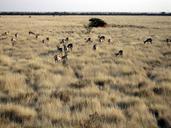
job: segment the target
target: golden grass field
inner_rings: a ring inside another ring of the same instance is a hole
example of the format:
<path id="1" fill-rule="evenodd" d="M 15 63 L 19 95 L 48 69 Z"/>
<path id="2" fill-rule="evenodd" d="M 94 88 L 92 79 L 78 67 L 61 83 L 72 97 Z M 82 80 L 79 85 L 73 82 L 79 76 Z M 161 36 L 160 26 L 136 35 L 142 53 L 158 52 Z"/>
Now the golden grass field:
<path id="1" fill-rule="evenodd" d="M 103 19 L 110 25 L 104 28 L 94 28 L 91 33 L 87 33 L 84 27 L 93 16 L 33 16 L 30 18 L 27 16 L 0 16 L 0 34 L 9 31 L 9 35 L 0 36 L 0 128 L 18 128 L 22 127 L 29 128 L 156 128 L 160 127 L 158 123 L 159 117 L 168 122 L 171 121 L 171 43 L 169 46 L 165 40 L 171 37 L 171 17 L 129 16 L 99 16 Z M 70 37 L 68 42 L 73 43 L 73 50 L 69 52 L 67 64 L 54 61 L 54 56 L 57 52 L 56 44 L 57 46 L 62 38 Z M 98 44 L 97 37 L 98 35 L 105 35 L 106 39 L 111 39 L 111 44 L 106 41 Z M 17 31 L 19 35 L 14 46 L 11 43 L 11 39 Z M 39 40 L 29 34 L 29 30 L 40 34 Z M 149 37 L 153 38 L 153 44 L 144 44 L 143 41 Z M 123 49 L 123 56 L 116 57 L 115 53 Z M 88 43 L 84 42 L 87 37 L 92 37 L 93 42 Z M 48 36 L 50 40 L 44 44 L 40 42 Z M 97 50 L 93 51 L 93 44 L 97 43 Z M 156 117 L 156 113 L 160 116 Z"/>

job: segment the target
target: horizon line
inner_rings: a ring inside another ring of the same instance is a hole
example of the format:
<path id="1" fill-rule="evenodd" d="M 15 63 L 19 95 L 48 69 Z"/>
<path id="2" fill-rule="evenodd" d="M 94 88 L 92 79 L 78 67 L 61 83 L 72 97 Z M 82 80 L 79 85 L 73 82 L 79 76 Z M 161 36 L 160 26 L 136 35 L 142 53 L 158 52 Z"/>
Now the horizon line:
<path id="1" fill-rule="evenodd" d="M 141 11 L 143 12 L 136 11 L 138 12 L 134 11 L 133 12 L 129 11 L 131 12 L 125 11 L 0 11 L 0 13 L 5 12 L 9 13 L 7 12 L 13 12 L 26 13 L 26 12 L 29 13 L 33 12 L 36 13 L 171 13 L 171 11 L 150 11 L 152 12 L 148 11 Z"/>
<path id="2" fill-rule="evenodd" d="M 1 16 L 4 15 L 13 15 L 11 16 L 20 15 L 34 15 L 32 16 L 37 15 L 35 16 L 42 15 L 47 15 L 45 16 L 50 15 L 57 16 L 57 15 L 61 16 L 64 15 L 68 16 L 66 15 L 84 15 L 82 16 L 91 15 L 95 15 L 99 16 L 97 15 L 101 16 L 99 15 L 112 16 L 117 16 L 121 15 L 130 16 L 171 16 L 171 12 L 73 12 L 65 11 L 61 12 L 51 11 L 47 12 L 49 11 L 44 12 L 40 11 L 42 12 L 34 11 L 36 12 L 32 11 L 25 11 L 27 12 L 21 11 L 23 12 L 15 11 L 16 12 L 12 11 L 4 12 L 6 11 L 1 12 L 0 10 L 0 14 Z"/>

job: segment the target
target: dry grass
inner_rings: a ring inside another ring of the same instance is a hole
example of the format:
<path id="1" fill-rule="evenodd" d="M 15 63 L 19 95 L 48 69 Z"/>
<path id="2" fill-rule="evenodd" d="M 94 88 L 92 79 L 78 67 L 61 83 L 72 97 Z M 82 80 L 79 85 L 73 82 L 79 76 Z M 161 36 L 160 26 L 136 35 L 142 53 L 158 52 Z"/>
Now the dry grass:
<path id="1" fill-rule="evenodd" d="M 157 128 L 159 124 L 156 115 L 157 112 L 160 118 L 171 121 L 171 48 L 164 40 L 171 37 L 171 17 L 138 17 L 132 16 L 128 17 L 124 16 L 102 17 L 110 25 L 105 28 L 94 28 L 91 33 L 87 34 L 84 25 L 88 23 L 89 16 L 63 16 L 57 17 L 33 16 L 30 18 L 27 16 L 12 17 L 3 15 L 0 19 L 0 34 L 9 31 L 10 33 L 0 41 L 0 127 L 27 127 L 54 128 L 58 127 L 65 128 L 130 128 Z M 56 47 L 59 43 L 59 39 L 69 37 L 69 42 L 74 44 L 74 48 L 69 54 L 67 64 L 64 65 L 60 62 L 56 64 L 53 57 L 56 53 Z M 105 42 L 97 45 L 97 50 L 93 51 L 93 44 L 98 43 L 97 38 L 99 34 L 105 35 L 107 39 L 112 39 L 111 43 Z M 11 38 L 18 31 L 19 36 L 14 47 L 11 43 Z M 153 37 L 153 45 L 148 44 L 144 45 L 143 42 L 147 37 Z M 40 34 L 39 39 L 28 35 L 29 30 Z M 123 49 L 123 56 L 115 57 L 115 53 Z M 86 43 L 84 39 L 91 36 L 93 43 Z M 51 39 L 44 45 L 41 41 L 47 37 Z"/>

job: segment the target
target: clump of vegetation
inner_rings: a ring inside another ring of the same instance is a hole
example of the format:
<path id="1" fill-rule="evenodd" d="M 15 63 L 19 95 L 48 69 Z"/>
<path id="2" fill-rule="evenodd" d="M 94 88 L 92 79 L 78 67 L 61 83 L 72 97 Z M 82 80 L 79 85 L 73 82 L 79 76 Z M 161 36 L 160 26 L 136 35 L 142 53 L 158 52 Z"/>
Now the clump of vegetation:
<path id="1" fill-rule="evenodd" d="M 89 19 L 89 24 L 84 26 L 86 29 L 88 34 L 89 33 L 92 31 L 93 27 L 97 27 L 95 28 L 100 27 L 104 27 L 108 24 L 103 20 L 98 18 L 93 18 Z"/>
<path id="2" fill-rule="evenodd" d="M 88 26 L 91 27 L 104 27 L 108 24 L 103 20 L 98 18 L 92 18 L 88 20 L 90 21 L 90 22 Z"/>
<path id="3" fill-rule="evenodd" d="M 9 104 L 9 103 L 7 104 L 0 104 L 0 117 L 8 120 L 14 122 L 19 123 L 23 123 L 25 121 L 30 121 L 34 119 L 37 115 L 37 112 L 33 109 L 32 109 L 29 107 L 24 107 L 20 105 Z"/>
<path id="4" fill-rule="evenodd" d="M 84 25 L 84 27 L 86 30 L 86 34 L 90 34 L 91 30 L 92 32 L 93 27 L 89 27 L 89 25 Z"/>
<path id="5" fill-rule="evenodd" d="M 79 89 L 87 87 L 90 83 L 91 85 L 91 81 L 87 80 L 80 80 L 74 83 L 72 83 L 69 85 L 70 87 Z"/>

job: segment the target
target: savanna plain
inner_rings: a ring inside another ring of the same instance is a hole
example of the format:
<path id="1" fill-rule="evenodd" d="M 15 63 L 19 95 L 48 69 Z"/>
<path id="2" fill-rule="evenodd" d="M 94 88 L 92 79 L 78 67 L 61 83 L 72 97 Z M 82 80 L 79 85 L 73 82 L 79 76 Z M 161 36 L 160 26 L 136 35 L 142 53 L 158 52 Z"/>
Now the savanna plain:
<path id="1" fill-rule="evenodd" d="M 0 16 L 0 128 L 19 128 L 23 127 L 28 128 L 159 128 L 166 128 L 171 119 L 171 43 L 165 40 L 171 38 L 171 17 L 159 16 L 30 16 Z M 54 55 L 63 55 L 58 50 L 56 46 L 62 47 L 60 41 L 68 37 L 68 43 L 73 43 L 73 48 L 68 51 L 67 61 L 63 62 L 54 60 Z M 94 28 L 88 33 L 85 27 L 91 17 L 97 17 L 102 19 L 108 23 L 107 27 L 98 28 Z M 105 40 L 99 43 L 98 38 L 99 34 L 105 36 Z M 153 40 L 152 43 L 147 42 L 145 45 L 143 41 L 150 37 Z M 37 39 L 32 33 L 29 36 L 29 31 L 40 34 Z M 116 52 L 123 50 L 123 55 L 116 56 Z M 86 38 L 91 38 L 91 41 L 87 42 Z M 94 44 L 96 44 L 96 49 L 92 49 Z"/>

